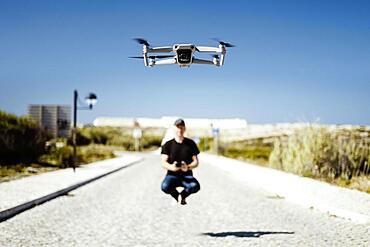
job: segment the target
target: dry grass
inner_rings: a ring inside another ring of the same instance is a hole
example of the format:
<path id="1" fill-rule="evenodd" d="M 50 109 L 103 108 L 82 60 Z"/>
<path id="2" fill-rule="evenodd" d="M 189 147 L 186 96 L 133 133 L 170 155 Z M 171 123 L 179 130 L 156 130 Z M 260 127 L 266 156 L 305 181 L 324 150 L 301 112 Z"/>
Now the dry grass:
<path id="1" fill-rule="evenodd" d="M 38 164 L 36 163 L 30 164 L 28 165 L 24 164 L 20 164 L 9 166 L 0 166 L 0 182 L 4 182 L 9 181 L 42 173 L 56 170 L 68 167 L 68 164 L 63 164 L 64 158 L 67 157 L 71 157 L 72 151 L 70 147 L 64 149 L 60 149 L 56 152 L 51 155 L 50 154 L 42 157 L 42 162 Z M 93 144 L 95 145 L 84 146 L 78 148 L 78 160 L 79 164 L 86 164 L 97 161 L 111 158 L 115 157 L 114 151 L 124 151 L 124 149 L 122 148 L 110 146 L 99 145 Z M 70 161 L 70 158 L 66 159 Z"/>
<path id="2" fill-rule="evenodd" d="M 34 175 L 37 175 L 41 173 L 57 170 L 59 168 L 53 167 L 44 167 L 37 164 L 33 164 L 28 166 L 20 165 L 19 165 L 8 167 L 1 166 L 0 169 L 0 183 L 9 181 L 17 179 Z"/>
<path id="3" fill-rule="evenodd" d="M 370 192 L 369 180 L 370 164 L 369 166 L 370 156 L 370 142 L 369 133 L 361 129 L 341 130 L 335 130 L 319 125 L 308 125 L 308 126 L 295 132 L 293 135 L 283 138 L 276 138 L 273 151 L 270 156 L 269 163 L 271 167 L 303 176 L 315 178 L 346 187 L 355 188 L 366 192 Z"/>

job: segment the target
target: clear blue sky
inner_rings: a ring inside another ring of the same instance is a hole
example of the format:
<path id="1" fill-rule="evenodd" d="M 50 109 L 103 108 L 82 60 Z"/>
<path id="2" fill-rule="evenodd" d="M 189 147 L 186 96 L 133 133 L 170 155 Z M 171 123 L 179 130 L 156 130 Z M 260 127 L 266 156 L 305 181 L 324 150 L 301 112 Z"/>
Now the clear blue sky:
<path id="1" fill-rule="evenodd" d="M 27 114 L 27 104 L 72 104 L 73 90 L 77 89 L 82 97 L 92 91 L 98 95 L 98 103 L 93 111 L 79 111 L 79 121 L 87 123 L 100 116 L 143 117 L 160 117 L 164 115 L 213 118 L 240 117 L 251 123 L 266 123 L 308 121 L 319 119 L 321 123 L 370 125 L 370 1 L 351 1 L 273 1 L 106 1 L 8 1 L 0 0 L 0 109 L 19 115 Z M 194 65 L 187 69 L 171 66 L 146 68 L 141 60 L 128 59 L 128 56 L 139 56 L 142 48 L 131 40 L 135 37 L 145 37 L 153 45 L 166 45 L 185 42 L 201 45 L 218 45 L 209 38 L 216 37 L 235 44 L 235 48 L 229 49 L 224 67 Z"/>

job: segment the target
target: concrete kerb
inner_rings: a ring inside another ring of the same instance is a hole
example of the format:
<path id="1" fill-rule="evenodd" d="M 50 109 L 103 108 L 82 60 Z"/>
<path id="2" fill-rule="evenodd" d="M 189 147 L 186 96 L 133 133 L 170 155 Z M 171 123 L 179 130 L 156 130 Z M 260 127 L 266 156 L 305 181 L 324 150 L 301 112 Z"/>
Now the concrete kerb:
<path id="1" fill-rule="evenodd" d="M 131 156 L 128 162 L 123 165 L 114 168 L 113 171 L 111 168 L 109 171 L 102 169 L 101 170 L 99 175 L 96 175 L 87 179 L 65 187 L 65 186 L 56 191 L 37 198 L 12 207 L 2 211 L 0 211 L 0 222 L 7 220 L 27 210 L 51 200 L 61 196 L 66 195 L 70 192 L 76 189 L 99 179 L 121 170 L 125 168 L 129 167 L 142 161 L 144 159 L 140 157 Z M 110 160 L 104 160 L 106 161 L 94 162 L 98 164 L 94 167 L 100 170 L 101 166 L 110 161 Z M 111 160 L 117 161 L 123 158 L 116 158 Z M 93 168 L 91 164 L 85 167 Z M 28 177 L 31 179 L 36 177 Z M 89 173 L 88 176 L 92 176 Z M 80 167 L 76 169 L 81 169 Z M 48 175 L 47 173 L 43 175 Z"/>
<path id="2" fill-rule="evenodd" d="M 307 208 L 313 208 L 331 215 L 347 219 L 359 224 L 370 224 L 370 195 L 366 193 L 335 186 L 309 178 L 302 177 L 292 174 L 235 160 L 219 156 L 202 153 L 200 157 L 201 162 L 213 165 L 231 174 L 236 178 L 250 185 L 274 194 L 283 198 L 290 202 L 300 205 Z"/>

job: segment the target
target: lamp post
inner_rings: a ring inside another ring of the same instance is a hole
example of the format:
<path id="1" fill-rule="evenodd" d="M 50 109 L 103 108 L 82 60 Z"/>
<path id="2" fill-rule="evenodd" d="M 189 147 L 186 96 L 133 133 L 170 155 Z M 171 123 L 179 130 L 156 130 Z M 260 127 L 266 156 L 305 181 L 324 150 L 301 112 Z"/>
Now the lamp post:
<path id="1" fill-rule="evenodd" d="M 95 105 L 97 102 L 97 96 L 93 93 L 89 93 L 89 95 L 85 97 L 85 100 L 88 106 L 89 107 L 79 107 L 78 104 L 78 94 L 77 90 L 74 90 L 74 94 L 73 113 L 73 129 L 72 133 L 73 151 L 73 169 L 75 172 L 76 162 L 77 150 L 76 146 L 76 142 L 77 122 L 77 110 L 92 110 L 94 104 Z"/>
<path id="2" fill-rule="evenodd" d="M 134 123 L 133 135 L 134 141 L 134 145 L 135 151 L 140 151 L 140 140 L 142 136 L 142 131 L 138 122 L 136 120 Z"/>

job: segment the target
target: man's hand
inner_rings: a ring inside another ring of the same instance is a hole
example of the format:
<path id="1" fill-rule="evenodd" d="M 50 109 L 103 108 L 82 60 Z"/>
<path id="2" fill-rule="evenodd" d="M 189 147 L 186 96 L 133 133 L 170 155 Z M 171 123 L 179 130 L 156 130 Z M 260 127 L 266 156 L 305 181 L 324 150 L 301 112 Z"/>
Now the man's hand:
<path id="1" fill-rule="evenodd" d="M 172 164 L 172 171 L 175 172 L 179 171 L 181 168 L 181 167 L 176 166 L 177 162 L 178 161 L 174 161 Z"/>
<path id="2" fill-rule="evenodd" d="M 183 172 L 187 172 L 189 169 L 187 164 L 183 161 L 181 163 L 181 167 L 180 168 Z"/>

